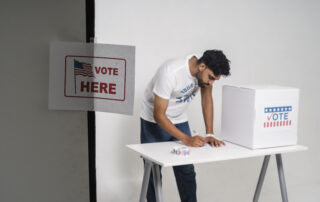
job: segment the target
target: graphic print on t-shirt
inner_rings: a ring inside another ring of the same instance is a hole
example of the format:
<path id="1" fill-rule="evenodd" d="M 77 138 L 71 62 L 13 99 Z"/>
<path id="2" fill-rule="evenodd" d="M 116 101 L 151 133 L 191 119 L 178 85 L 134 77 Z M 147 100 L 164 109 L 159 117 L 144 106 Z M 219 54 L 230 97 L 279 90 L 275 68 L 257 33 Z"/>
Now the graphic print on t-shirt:
<path id="1" fill-rule="evenodd" d="M 185 88 L 181 91 L 179 92 L 183 94 L 183 96 L 177 97 L 176 98 L 176 103 L 189 102 L 194 98 L 192 97 L 195 97 L 197 91 L 199 86 L 198 85 L 197 83 L 192 83 L 190 84 Z"/>

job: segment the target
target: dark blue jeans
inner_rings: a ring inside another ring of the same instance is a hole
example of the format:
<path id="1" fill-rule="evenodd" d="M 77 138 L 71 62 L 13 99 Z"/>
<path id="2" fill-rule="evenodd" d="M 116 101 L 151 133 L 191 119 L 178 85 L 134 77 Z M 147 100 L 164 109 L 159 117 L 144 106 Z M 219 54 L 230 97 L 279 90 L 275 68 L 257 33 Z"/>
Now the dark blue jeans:
<path id="1" fill-rule="evenodd" d="M 196 193 L 196 189 L 197 187 L 195 178 L 196 174 L 194 170 L 194 167 L 191 163 L 190 165 L 174 166 L 173 169 L 181 201 L 182 202 L 197 202 Z M 177 139 L 170 135 L 157 124 L 141 119 L 141 143 L 165 142 L 166 141 L 177 141 Z M 147 194 L 147 202 L 156 202 L 153 178 L 152 171 L 151 174 Z M 183 122 L 185 123 L 175 124 L 176 127 L 187 135 L 191 136 L 191 134 L 188 122 Z"/>

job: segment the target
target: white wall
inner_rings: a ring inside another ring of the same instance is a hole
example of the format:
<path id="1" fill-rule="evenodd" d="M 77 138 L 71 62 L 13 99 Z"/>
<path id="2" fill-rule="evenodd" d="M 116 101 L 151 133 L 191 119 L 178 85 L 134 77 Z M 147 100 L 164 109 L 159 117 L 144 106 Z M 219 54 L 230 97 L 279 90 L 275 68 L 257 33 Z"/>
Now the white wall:
<path id="1" fill-rule="evenodd" d="M 215 133 L 220 134 L 221 106 L 221 87 L 225 84 L 250 83 L 267 83 L 298 87 L 301 91 L 298 138 L 299 144 L 307 145 L 310 149 L 306 152 L 284 155 L 283 159 L 289 198 L 293 202 L 307 201 L 312 202 L 319 201 L 320 195 L 319 155 L 320 151 L 318 146 L 319 116 L 320 88 L 318 82 L 320 62 L 319 57 L 320 48 L 319 1 L 288 0 L 278 1 L 246 1 L 176 0 L 150 1 L 146 0 L 132 1 L 128 0 L 110 1 L 96 0 L 96 36 L 99 43 L 136 45 L 136 86 L 134 117 L 104 113 L 96 113 L 97 121 L 97 178 L 98 202 L 109 201 L 138 201 L 143 171 L 141 159 L 124 147 L 128 144 L 139 143 L 140 128 L 139 113 L 144 89 L 160 64 L 166 59 L 208 49 L 222 49 L 231 61 L 231 76 L 216 83 L 213 91 L 215 104 Z M 258 178 L 263 158 L 257 158 L 196 165 L 198 188 L 198 198 L 200 202 L 217 201 L 222 202 L 251 201 Z M 272 157 L 261 194 L 261 202 L 281 201 L 281 197 L 275 161 Z M 165 167 L 163 171 L 164 201 L 179 201 L 178 194 L 172 170 Z M 201 111 L 199 96 L 191 105 L 188 112 L 191 127 L 199 131 L 205 131 Z"/>
<path id="2" fill-rule="evenodd" d="M 49 50 L 49 45 L 52 40 L 75 41 L 85 41 L 85 1 L 68 0 L 70 1 L 29 0 L 31 1 L 0 1 L 0 22 L 1 26 L 0 37 L 0 90 L 1 94 L 0 107 L 0 202 L 68 202 L 72 201 L 83 202 L 89 202 L 88 167 L 87 121 L 87 112 L 48 110 Z"/>

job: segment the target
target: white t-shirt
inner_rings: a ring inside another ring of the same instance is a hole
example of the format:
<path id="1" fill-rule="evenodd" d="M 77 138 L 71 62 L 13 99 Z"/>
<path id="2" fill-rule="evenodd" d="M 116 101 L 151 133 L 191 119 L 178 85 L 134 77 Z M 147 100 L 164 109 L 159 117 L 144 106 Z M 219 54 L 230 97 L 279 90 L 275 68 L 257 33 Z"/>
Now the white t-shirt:
<path id="1" fill-rule="evenodd" d="M 162 98 L 169 100 L 168 106 L 166 111 L 166 115 L 173 124 L 176 124 L 188 121 L 187 114 L 187 108 L 190 102 L 195 96 L 199 90 L 198 81 L 196 78 L 191 75 L 189 67 L 189 59 L 197 55 L 191 55 L 184 58 L 173 59 L 166 62 L 160 66 L 155 75 L 149 83 L 144 93 L 141 112 L 140 117 L 145 120 L 156 123 L 155 122 L 153 114 L 154 108 L 154 94 Z"/>

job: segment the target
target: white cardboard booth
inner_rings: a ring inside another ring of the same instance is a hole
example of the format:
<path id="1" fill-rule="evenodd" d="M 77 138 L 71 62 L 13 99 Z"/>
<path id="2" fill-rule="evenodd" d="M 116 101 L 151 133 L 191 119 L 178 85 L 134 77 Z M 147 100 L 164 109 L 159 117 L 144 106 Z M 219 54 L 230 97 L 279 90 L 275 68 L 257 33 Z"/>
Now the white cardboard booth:
<path id="1" fill-rule="evenodd" d="M 299 102 L 299 89 L 290 87 L 266 85 L 251 85 L 233 86 L 225 85 L 223 86 L 222 105 L 222 118 L 221 135 L 224 140 L 253 149 L 292 145 L 297 144 L 298 108 Z"/>

